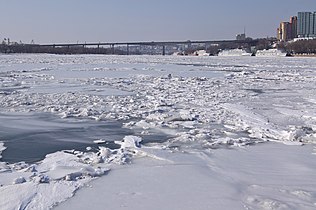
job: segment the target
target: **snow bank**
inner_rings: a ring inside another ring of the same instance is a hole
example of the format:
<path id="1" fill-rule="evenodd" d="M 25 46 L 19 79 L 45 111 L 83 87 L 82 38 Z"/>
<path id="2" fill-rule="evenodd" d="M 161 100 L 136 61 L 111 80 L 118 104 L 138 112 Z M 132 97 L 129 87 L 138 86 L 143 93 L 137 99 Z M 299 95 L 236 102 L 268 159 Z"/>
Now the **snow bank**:
<path id="1" fill-rule="evenodd" d="M 140 137 L 132 136 L 128 136 L 124 137 L 124 138 L 122 142 L 115 141 L 117 142 L 114 143 L 121 145 L 121 148 L 125 149 L 128 148 L 136 148 L 140 147 L 140 144 L 142 140 Z"/>
<path id="2" fill-rule="evenodd" d="M 8 171 L 0 173 L 1 186 L 0 191 L 0 205 L 1 209 L 61 209 L 104 209 L 105 205 L 109 209 L 125 208 L 130 209 L 206 209 L 210 208 L 223 209 L 315 209 L 316 193 L 316 183 L 314 177 L 316 170 L 316 157 L 313 153 L 313 146 L 295 147 L 272 143 L 266 143 L 255 146 L 229 150 L 214 150 L 210 151 L 192 150 L 184 152 L 165 150 L 158 146 L 154 147 L 136 147 L 132 143 L 127 151 L 119 151 L 123 148 L 113 151 L 102 147 L 97 153 L 87 152 L 65 151 L 48 155 L 45 159 L 37 164 L 29 165 L 21 163 L 6 165 Z M 117 164 L 123 152 L 134 156 L 133 166 Z M 121 141 L 128 139 L 132 142 L 138 142 L 139 138 L 130 136 Z M 92 178 L 108 173 L 111 168 L 109 175 L 96 179 Z"/>
<path id="3" fill-rule="evenodd" d="M 32 182 L 26 182 L 22 184 L 14 185 L 9 185 L 0 187 L 0 205 L 1 209 L 48 209 L 52 207 L 58 203 L 64 201 L 68 198 L 73 196 L 74 192 L 78 189 L 78 184 L 64 181 L 60 181 L 56 182 L 53 182 L 49 184 L 40 184 Z"/>
<path id="4" fill-rule="evenodd" d="M 110 175 L 99 179 L 92 182 L 90 188 L 83 188 L 70 200 L 56 207 L 55 210 L 72 209 L 92 209 L 100 210 L 105 208 L 112 209 L 118 209 L 122 208 L 143 210 L 148 209 L 180 209 L 184 210 L 199 209 L 306 209 L 314 209 L 316 205 L 316 181 L 314 177 L 316 170 L 316 157 L 311 154 L 313 146 L 295 147 L 272 143 L 267 143 L 249 147 L 239 148 L 231 150 L 193 151 L 185 153 L 149 148 L 141 148 L 145 152 L 154 155 L 160 159 L 145 158 L 135 159 L 132 167 L 124 166 L 112 171 Z"/>

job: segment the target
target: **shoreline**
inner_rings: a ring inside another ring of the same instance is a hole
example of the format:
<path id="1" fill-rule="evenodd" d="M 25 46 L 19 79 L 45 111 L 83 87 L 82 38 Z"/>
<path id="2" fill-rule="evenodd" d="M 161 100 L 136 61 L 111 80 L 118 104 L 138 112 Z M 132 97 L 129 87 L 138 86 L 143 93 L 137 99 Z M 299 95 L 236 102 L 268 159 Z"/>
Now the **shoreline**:
<path id="1" fill-rule="evenodd" d="M 288 57 L 316 57 L 316 54 L 305 54 L 307 55 L 301 54 L 295 54 Z"/>

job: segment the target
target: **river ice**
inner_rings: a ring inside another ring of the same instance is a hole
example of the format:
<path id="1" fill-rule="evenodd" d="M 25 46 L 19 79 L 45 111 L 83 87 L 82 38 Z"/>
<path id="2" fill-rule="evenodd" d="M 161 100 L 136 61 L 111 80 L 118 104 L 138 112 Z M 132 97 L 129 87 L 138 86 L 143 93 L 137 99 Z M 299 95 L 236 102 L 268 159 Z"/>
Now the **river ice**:
<path id="1" fill-rule="evenodd" d="M 19 116 L 24 128 L 31 128 L 36 132 L 64 126 L 66 121 L 83 121 L 89 124 L 106 126 L 108 122 L 116 121 L 123 124 L 123 129 L 130 129 L 133 134 L 109 140 L 107 134 L 91 139 L 86 135 L 76 136 L 79 142 L 90 141 L 88 147 L 59 148 L 47 154 L 45 158 L 37 162 L 0 162 L 0 209 L 48 209 L 52 207 L 70 209 L 88 208 L 83 203 L 95 209 L 117 209 L 121 208 L 136 209 L 208 209 L 212 207 L 216 209 L 312 209 L 316 207 L 316 182 L 312 177 L 316 171 L 313 147 L 316 141 L 316 60 L 312 58 L 196 57 L 158 56 L 108 56 L 86 55 L 82 56 L 50 55 L 0 55 L 0 110 L 1 114 L 0 153 L 5 161 L 6 153 L 14 142 L 13 134 L 21 132 L 21 126 L 17 126 L 14 132 L 7 116 Z M 61 121 L 48 122 L 22 117 L 38 115 L 42 113 L 57 116 Z M 96 201 L 92 198 L 103 193 L 109 202 Z M 60 141 L 58 131 L 53 129 L 50 135 Z M 108 147 L 109 142 L 114 143 L 117 147 Z M 79 194 L 67 201 L 77 190 Z M 35 148 L 41 150 L 40 144 L 34 144 Z M 136 179 L 141 175 L 146 182 Z M 166 196 L 160 195 L 168 188 Z M 88 191 L 90 184 L 94 190 Z M 293 173 L 300 178 L 293 178 Z M 137 198 L 143 201 L 138 203 Z"/>
<path id="2" fill-rule="evenodd" d="M 4 147 L 4 143 L 2 142 L 0 142 L 0 160 L 2 158 L 1 154 L 4 149 L 5 151 L 6 147 Z"/>

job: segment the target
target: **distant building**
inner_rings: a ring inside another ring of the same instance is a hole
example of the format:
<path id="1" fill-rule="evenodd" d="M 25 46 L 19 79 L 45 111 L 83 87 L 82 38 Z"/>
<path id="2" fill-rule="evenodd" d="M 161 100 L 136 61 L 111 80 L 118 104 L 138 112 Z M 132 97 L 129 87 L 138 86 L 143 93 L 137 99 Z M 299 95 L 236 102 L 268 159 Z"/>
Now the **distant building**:
<path id="1" fill-rule="evenodd" d="M 297 16 L 293 16 L 290 18 L 291 30 L 291 39 L 297 38 L 298 35 L 297 34 L 298 18 Z"/>
<path id="2" fill-rule="evenodd" d="M 241 34 L 237 34 L 236 36 L 236 40 L 241 40 L 242 41 L 246 40 L 247 36 L 246 38 L 246 28 L 244 28 L 244 32 Z"/>
<path id="3" fill-rule="evenodd" d="M 288 41 L 289 39 L 289 33 L 290 23 L 288 22 L 281 22 L 279 27 L 278 30 L 278 36 L 277 36 L 280 41 Z"/>
<path id="4" fill-rule="evenodd" d="M 297 37 L 297 17 L 295 16 L 290 18 L 290 22 L 281 22 L 279 28 L 277 30 L 277 36 L 278 40 L 283 41 L 287 41 L 292 40 Z"/>
<path id="5" fill-rule="evenodd" d="M 236 40 L 242 40 L 242 41 L 246 40 L 246 34 L 244 33 L 242 34 L 237 34 L 236 36 Z"/>
<path id="6" fill-rule="evenodd" d="M 316 37 L 316 12 L 298 12 L 297 27 L 297 31 L 298 37 Z"/>

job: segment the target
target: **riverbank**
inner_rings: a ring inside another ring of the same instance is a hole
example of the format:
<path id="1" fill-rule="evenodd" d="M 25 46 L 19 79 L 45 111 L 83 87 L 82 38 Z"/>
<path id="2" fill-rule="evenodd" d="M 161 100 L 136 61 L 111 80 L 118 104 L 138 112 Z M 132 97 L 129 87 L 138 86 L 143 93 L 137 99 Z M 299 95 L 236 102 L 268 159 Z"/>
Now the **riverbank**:
<path id="1" fill-rule="evenodd" d="M 316 57 L 316 54 L 292 54 L 294 55 L 290 55 L 293 57 Z"/>

